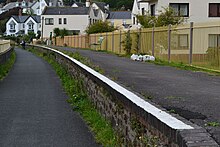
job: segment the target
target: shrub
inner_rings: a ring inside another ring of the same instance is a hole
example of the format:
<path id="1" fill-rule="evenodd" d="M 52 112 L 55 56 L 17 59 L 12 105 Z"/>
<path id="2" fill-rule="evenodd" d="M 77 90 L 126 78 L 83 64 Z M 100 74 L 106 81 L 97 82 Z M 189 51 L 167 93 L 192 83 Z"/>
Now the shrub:
<path id="1" fill-rule="evenodd" d="M 87 28 L 85 32 L 88 34 L 93 34 L 97 33 L 110 32 L 114 31 L 115 29 L 112 25 L 108 24 L 110 23 L 106 21 L 105 22 L 99 21 L 97 22 L 96 22 L 88 27 Z"/>

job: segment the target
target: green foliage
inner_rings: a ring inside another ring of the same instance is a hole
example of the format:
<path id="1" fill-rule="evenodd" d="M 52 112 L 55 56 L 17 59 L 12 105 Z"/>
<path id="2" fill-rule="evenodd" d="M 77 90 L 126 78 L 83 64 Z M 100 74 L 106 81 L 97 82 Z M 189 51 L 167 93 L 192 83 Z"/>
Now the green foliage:
<path id="1" fill-rule="evenodd" d="M 139 15 L 137 18 L 142 26 L 142 27 L 146 28 L 150 28 L 154 26 L 159 27 L 168 26 L 169 24 L 173 25 L 177 25 L 182 23 L 186 20 L 182 17 L 178 16 L 176 16 L 176 14 L 172 8 L 168 7 L 169 8 L 164 8 L 162 9 L 164 10 L 160 11 L 160 15 L 158 16 L 151 16 L 149 13 L 145 15 Z"/>
<path id="2" fill-rule="evenodd" d="M 130 33 L 130 30 L 128 30 L 125 36 L 125 38 L 122 42 L 124 49 L 125 50 L 127 55 L 130 55 L 131 54 L 132 40 Z"/>
<path id="3" fill-rule="evenodd" d="M 110 22 L 104 21 L 106 22 L 98 21 L 96 22 L 88 27 L 87 26 L 86 33 L 89 34 L 101 33 L 106 32 L 111 32 L 115 30 L 115 28 L 108 23 Z"/>
<path id="4" fill-rule="evenodd" d="M 5 20 L 0 20 L 0 34 L 3 34 L 6 30 L 6 25 L 7 19 L 3 19 Z"/>
<path id="5" fill-rule="evenodd" d="M 55 28 L 53 29 L 54 37 L 60 36 L 60 29 L 59 28 Z"/>
<path id="6" fill-rule="evenodd" d="M 67 30 L 64 28 L 60 30 L 60 34 L 61 38 L 65 38 L 63 37 L 68 35 L 68 30 Z"/>
<path id="7" fill-rule="evenodd" d="M 218 122 L 207 122 L 209 123 L 205 124 L 205 126 L 218 127 L 220 126 L 220 123 Z"/>
<path id="8" fill-rule="evenodd" d="M 135 32 L 135 51 L 138 55 L 139 54 L 140 46 L 140 37 L 141 37 L 139 32 Z"/>
<path id="9" fill-rule="evenodd" d="M 5 62 L 7 63 L 1 64 L 0 65 L 0 80 L 2 80 L 8 73 L 14 64 L 16 57 L 14 50 L 11 55 L 11 56 L 8 61 Z"/>

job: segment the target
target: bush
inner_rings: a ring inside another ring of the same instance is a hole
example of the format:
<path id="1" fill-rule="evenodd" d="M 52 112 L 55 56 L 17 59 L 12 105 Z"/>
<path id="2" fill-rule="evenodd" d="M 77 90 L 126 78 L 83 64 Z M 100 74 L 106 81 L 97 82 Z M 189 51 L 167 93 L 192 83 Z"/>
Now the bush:
<path id="1" fill-rule="evenodd" d="M 178 16 L 177 17 L 175 12 L 172 8 L 168 7 L 169 8 L 163 8 L 163 11 L 160 11 L 160 15 L 156 17 L 157 16 L 151 16 L 149 13 L 145 15 L 141 15 L 137 16 L 137 18 L 142 26 L 142 27 L 146 28 L 150 28 L 154 26 L 159 27 L 168 26 L 169 24 L 173 25 L 177 25 L 182 23 L 186 20 L 182 17 Z"/>
<path id="2" fill-rule="evenodd" d="M 102 33 L 105 32 L 111 32 L 115 30 L 114 26 L 112 26 L 108 23 L 110 22 L 104 21 L 106 22 L 99 21 L 97 22 L 96 22 L 88 27 L 87 28 L 85 32 L 88 34 Z"/>

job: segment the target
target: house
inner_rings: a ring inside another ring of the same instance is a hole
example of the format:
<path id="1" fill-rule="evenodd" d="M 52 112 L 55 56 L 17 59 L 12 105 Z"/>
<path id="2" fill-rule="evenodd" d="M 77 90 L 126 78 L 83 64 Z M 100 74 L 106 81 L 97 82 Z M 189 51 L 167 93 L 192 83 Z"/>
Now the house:
<path id="1" fill-rule="evenodd" d="M 131 23 L 131 11 L 110 11 L 109 15 L 107 19 L 115 28 L 122 29 L 126 29 L 130 27 Z"/>
<path id="2" fill-rule="evenodd" d="M 187 18 L 188 22 L 194 22 L 196 23 L 201 22 L 205 22 L 219 20 L 220 14 L 219 12 L 220 8 L 220 1 L 218 0 L 183 0 L 179 1 L 175 0 L 144 0 L 147 1 L 149 4 L 149 6 L 148 6 L 150 14 L 153 15 L 159 15 L 160 11 L 163 10 L 164 7 L 172 7 L 174 11 L 175 11 L 177 16 L 182 16 L 186 18 Z"/>
<path id="3" fill-rule="evenodd" d="M 109 15 L 109 5 L 103 2 L 95 2 L 91 3 L 91 4 L 90 6 L 90 2 L 91 1 L 87 0 L 86 5 L 88 7 L 90 7 L 89 12 L 90 20 L 90 24 L 92 24 L 97 21 L 105 21 Z"/>
<path id="4" fill-rule="evenodd" d="M 11 35 L 16 36 L 26 34 L 28 34 L 28 32 L 34 32 L 35 34 L 39 33 L 40 29 L 41 22 L 40 17 L 41 16 L 11 16 L 7 22 L 6 23 L 6 35 Z"/>
<path id="5" fill-rule="evenodd" d="M 89 8 L 87 7 L 46 7 L 42 15 L 41 14 L 42 24 L 42 37 L 49 37 L 51 32 L 52 34 L 55 27 L 56 28 L 62 29 L 64 28 L 70 32 L 75 34 L 76 33 L 83 34 L 89 24 Z"/>
<path id="6" fill-rule="evenodd" d="M 1 8 L 0 9 L 0 14 L 1 14 L 5 12 L 9 11 L 14 8 L 18 7 L 22 9 L 22 13 L 28 14 L 31 15 L 33 14 L 40 15 L 42 14 L 42 12 L 47 5 L 48 5 L 46 1 L 44 0 L 38 0 L 31 2 L 27 0 L 22 0 L 24 1 L 11 2 L 7 4 Z"/>
<path id="7" fill-rule="evenodd" d="M 138 28 L 141 27 L 140 23 L 138 23 L 138 21 L 137 16 L 140 15 L 144 15 L 148 13 L 149 7 L 149 3 L 145 0 L 134 0 L 132 11 L 131 15 L 132 27 L 132 28 L 136 29 L 134 28 Z"/>

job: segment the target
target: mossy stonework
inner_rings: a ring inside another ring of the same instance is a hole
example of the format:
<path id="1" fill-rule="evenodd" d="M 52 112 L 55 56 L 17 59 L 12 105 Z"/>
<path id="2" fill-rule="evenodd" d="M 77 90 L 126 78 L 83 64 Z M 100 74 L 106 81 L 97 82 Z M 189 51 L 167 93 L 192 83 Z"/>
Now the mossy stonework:
<path id="1" fill-rule="evenodd" d="M 201 128 L 196 126 L 192 126 L 196 129 L 190 130 L 176 130 L 171 128 L 159 120 L 154 116 L 138 106 L 132 102 L 125 96 L 119 92 L 114 89 L 106 83 L 102 81 L 92 74 L 88 72 L 84 69 L 70 60 L 61 55 L 57 53 L 51 55 L 52 51 L 43 49 L 39 47 L 33 47 L 39 50 L 54 58 L 57 62 L 64 66 L 68 70 L 69 74 L 78 79 L 83 79 L 83 83 L 86 92 L 91 101 L 99 112 L 108 120 L 110 121 L 118 136 L 119 136 L 120 146 L 133 147 L 131 146 L 146 147 L 146 146 L 153 147 L 160 147 L 168 146 L 173 147 L 182 146 L 186 146 L 188 140 L 185 140 L 184 135 L 189 134 L 193 134 L 197 131 L 202 133 L 205 131 Z M 209 142 L 215 145 L 215 142 Z"/>

